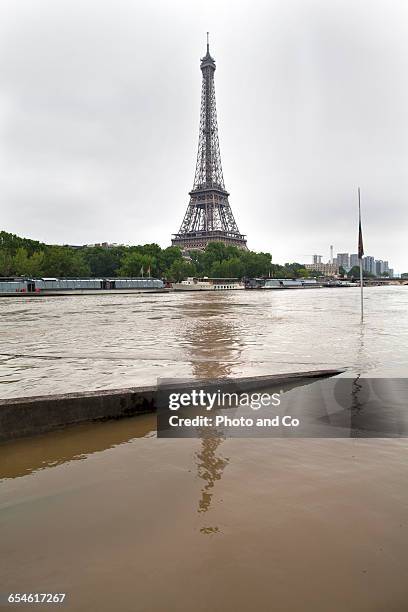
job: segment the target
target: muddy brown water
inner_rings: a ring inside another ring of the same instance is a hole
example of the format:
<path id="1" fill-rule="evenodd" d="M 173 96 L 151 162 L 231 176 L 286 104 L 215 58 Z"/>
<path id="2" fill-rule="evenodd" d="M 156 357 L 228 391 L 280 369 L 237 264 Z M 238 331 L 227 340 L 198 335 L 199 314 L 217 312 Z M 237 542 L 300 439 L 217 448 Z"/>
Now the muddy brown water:
<path id="1" fill-rule="evenodd" d="M 233 611 L 407 611 L 406 561 L 408 548 L 407 442 L 403 439 L 289 439 L 252 438 L 156 439 L 154 414 L 119 421 L 84 425 L 0 446 L 0 502 L 1 592 L 67 592 L 64 610 Z M 373 376 L 403 376 L 407 370 L 408 293 L 401 287 L 367 289 L 366 322 L 362 329 L 358 324 L 358 294 L 352 289 L 293 292 L 148 296 L 93 298 L 51 298 L 41 301 L 0 302 L 1 324 L 3 396 L 35 394 L 42 388 L 49 392 L 120 386 L 153 381 L 157 370 L 176 376 L 252 375 L 322 367 L 349 367 L 349 372 Z"/>

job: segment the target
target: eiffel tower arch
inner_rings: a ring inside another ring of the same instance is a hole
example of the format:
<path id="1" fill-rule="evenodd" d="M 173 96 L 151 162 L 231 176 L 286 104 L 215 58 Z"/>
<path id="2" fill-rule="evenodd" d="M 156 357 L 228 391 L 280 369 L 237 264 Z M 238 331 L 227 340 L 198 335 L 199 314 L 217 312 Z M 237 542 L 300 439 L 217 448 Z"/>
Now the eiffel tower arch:
<path id="1" fill-rule="evenodd" d="M 240 233 L 229 203 L 229 194 L 225 188 L 220 154 L 214 81 L 215 61 L 210 54 L 208 36 L 207 32 L 207 53 L 201 60 L 202 82 L 199 141 L 196 168 L 193 189 L 189 192 L 190 200 L 178 233 L 172 236 L 172 245 L 177 246 L 184 250 L 203 249 L 211 242 L 220 242 L 246 249 L 246 236 Z"/>

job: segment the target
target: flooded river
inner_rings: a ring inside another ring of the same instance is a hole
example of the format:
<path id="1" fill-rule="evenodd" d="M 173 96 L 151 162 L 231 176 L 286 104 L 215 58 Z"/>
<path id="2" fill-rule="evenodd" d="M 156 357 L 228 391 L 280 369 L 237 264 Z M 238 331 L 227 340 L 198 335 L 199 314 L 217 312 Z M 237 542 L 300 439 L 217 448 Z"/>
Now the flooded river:
<path id="1" fill-rule="evenodd" d="M 154 414 L 119 421 L 84 425 L 0 445 L 0 492 L 1 592 L 67 592 L 63 609 L 79 611 L 126 611 L 181 612 L 201 611 L 356 612 L 405 612 L 407 606 L 406 562 L 408 546 L 408 443 L 403 439 L 297 439 L 255 438 L 156 439 Z M 359 289 L 181 294 L 0 299 L 0 397 L 9 397 L 154 384 L 158 377 L 253 375 L 323 368 L 345 368 L 348 374 L 369 377 L 406 376 L 408 365 L 408 287 L 377 287 L 365 290 L 366 323 L 359 324 Z"/>
<path id="2" fill-rule="evenodd" d="M 359 288 L 274 291 L 245 291 L 159 294 L 78 296 L 14 299 L 0 297 L 0 397 L 28 396 L 62 392 L 155 384 L 158 377 L 187 376 L 254 375 L 323 368 L 338 367 L 371 376 L 406 375 L 408 360 L 408 287 L 367 287 L 365 300 L 366 322 L 362 329 L 359 322 Z"/>

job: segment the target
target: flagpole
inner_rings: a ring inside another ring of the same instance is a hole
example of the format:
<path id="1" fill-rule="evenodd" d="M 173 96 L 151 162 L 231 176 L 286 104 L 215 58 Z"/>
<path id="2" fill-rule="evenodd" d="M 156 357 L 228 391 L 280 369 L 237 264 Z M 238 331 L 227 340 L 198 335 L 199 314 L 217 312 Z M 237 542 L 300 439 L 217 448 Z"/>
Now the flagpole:
<path id="1" fill-rule="evenodd" d="M 361 321 L 362 323 L 364 318 L 363 303 L 363 268 L 362 259 L 360 259 L 360 278 L 361 298 Z"/>
<path id="2" fill-rule="evenodd" d="M 359 249 L 358 247 L 359 252 L 360 276 L 361 303 L 361 324 L 364 318 L 363 303 L 363 262 L 362 258 L 364 253 L 363 250 L 362 236 L 361 223 L 361 208 L 360 191 L 360 187 L 358 187 L 358 192 L 359 214 Z"/>

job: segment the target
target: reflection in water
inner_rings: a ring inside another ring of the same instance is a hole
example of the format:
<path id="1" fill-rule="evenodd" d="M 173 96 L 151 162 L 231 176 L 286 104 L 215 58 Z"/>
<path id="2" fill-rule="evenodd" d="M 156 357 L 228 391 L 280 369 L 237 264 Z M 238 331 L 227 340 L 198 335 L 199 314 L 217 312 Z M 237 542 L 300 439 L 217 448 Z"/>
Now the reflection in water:
<path id="1" fill-rule="evenodd" d="M 96 452 L 100 452 L 131 441 L 136 438 L 146 437 L 153 434 L 156 426 L 156 416 L 152 414 L 146 414 L 115 421 L 90 423 L 81 425 L 76 425 L 30 438 L 24 438 L 0 444 L 0 480 L 24 476 L 45 468 L 58 466 L 67 462 L 86 459 L 90 455 Z"/>
<path id="2" fill-rule="evenodd" d="M 360 325 L 359 330 L 357 336 L 356 359 L 355 360 L 357 373 L 359 377 L 363 372 L 368 360 L 367 356 L 365 353 L 365 332 L 364 321 Z"/>
<path id="3" fill-rule="evenodd" d="M 183 316 L 193 318 L 192 324 L 186 332 L 185 340 L 188 347 L 188 357 L 191 363 L 193 374 L 196 378 L 204 379 L 230 377 L 234 361 L 239 361 L 242 348 L 241 344 L 236 340 L 240 329 L 231 315 L 231 305 L 227 294 L 217 293 L 198 302 L 184 304 L 186 309 L 182 308 Z"/>
<path id="4" fill-rule="evenodd" d="M 357 339 L 356 361 L 357 367 L 357 375 L 352 382 L 351 395 L 351 414 L 357 414 L 362 410 L 364 402 L 362 401 L 361 392 L 363 388 L 363 384 L 360 380 L 362 371 L 367 360 L 365 356 L 364 336 L 365 330 L 364 325 L 364 321 L 361 321 L 360 324 Z"/>
<path id="5" fill-rule="evenodd" d="M 360 394 L 362 390 L 363 386 L 360 380 L 360 374 L 352 381 L 351 396 L 351 408 L 352 414 L 359 413 L 363 407 L 363 403 L 360 399 Z"/>
<path id="6" fill-rule="evenodd" d="M 190 328 L 186 336 L 189 355 L 191 362 L 194 376 L 199 379 L 215 379 L 229 376 L 234 359 L 239 359 L 241 350 L 237 337 L 238 329 L 231 318 L 230 305 L 227 294 L 217 294 L 213 302 L 207 298 L 205 302 L 194 303 L 195 311 L 198 307 L 201 313 L 194 312 L 194 323 Z M 207 513 L 210 509 L 216 482 L 221 480 L 224 469 L 229 464 L 229 459 L 216 454 L 224 439 L 214 426 L 214 429 L 198 430 L 198 434 L 201 438 L 201 449 L 196 454 L 197 475 L 205 483 L 201 489 L 201 496 L 198 502 L 198 513 Z M 206 535 L 220 532 L 220 528 L 216 526 L 203 526 L 199 531 Z M 191 310 L 192 304 L 186 304 L 187 309 Z"/>
<path id="7" fill-rule="evenodd" d="M 200 529 L 200 532 L 204 534 L 209 534 L 221 532 L 220 531 L 218 527 L 204 527 Z"/>
<path id="8" fill-rule="evenodd" d="M 196 454 L 197 460 L 198 476 L 206 482 L 201 491 L 201 497 L 198 506 L 198 512 L 207 512 L 210 508 L 213 493 L 213 489 L 216 482 L 222 478 L 223 471 L 229 462 L 229 458 L 224 458 L 216 454 L 217 449 L 221 444 L 224 438 L 216 437 L 216 432 L 211 432 L 215 435 L 209 437 L 205 436 L 204 431 L 198 432 L 203 436 L 201 443 L 202 446 L 201 451 Z"/>
<path id="9" fill-rule="evenodd" d="M 216 482 L 221 480 L 222 475 L 225 468 L 229 464 L 229 459 L 215 453 L 225 439 L 221 437 L 217 436 L 217 431 L 214 427 L 212 432 L 208 427 L 206 433 L 199 431 L 197 435 L 201 435 L 201 450 L 196 453 L 197 476 L 205 482 L 201 490 L 201 496 L 198 502 L 198 507 L 197 511 L 204 514 L 210 510 L 212 499 L 214 494 L 213 490 Z M 199 531 L 204 534 L 210 534 L 220 532 L 219 526 L 204 526 Z"/>

